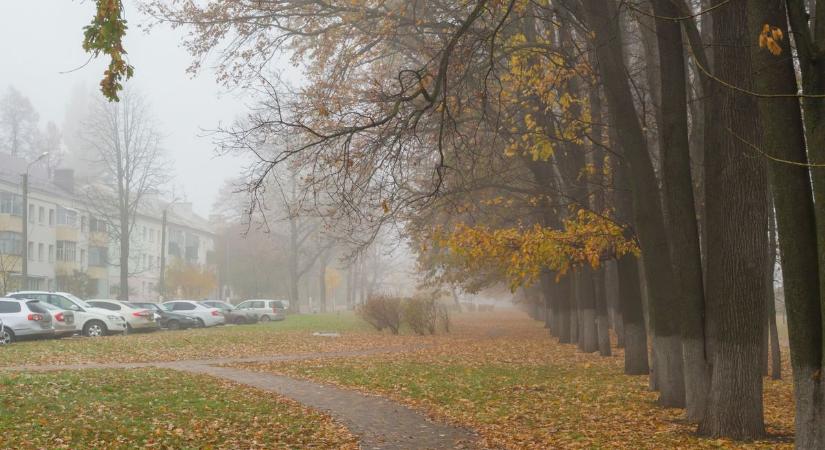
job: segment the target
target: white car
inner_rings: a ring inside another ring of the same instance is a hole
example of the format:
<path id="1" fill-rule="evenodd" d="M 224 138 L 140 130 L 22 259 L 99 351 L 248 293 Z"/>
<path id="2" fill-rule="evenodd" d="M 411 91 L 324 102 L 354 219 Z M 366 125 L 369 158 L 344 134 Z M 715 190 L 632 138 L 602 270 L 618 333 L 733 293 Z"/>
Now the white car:
<path id="1" fill-rule="evenodd" d="M 31 299 L 54 305 L 60 308 L 74 313 L 75 327 L 83 336 L 96 337 L 112 333 L 124 333 L 127 327 L 125 319 L 120 315 L 104 309 L 96 308 L 70 293 L 60 292 L 32 291 L 21 291 L 9 294 L 6 296 L 21 299 Z"/>
<path id="2" fill-rule="evenodd" d="M 199 327 L 207 327 L 224 324 L 226 321 L 224 314 L 217 308 L 205 306 L 196 301 L 182 300 L 171 301 L 166 302 L 161 305 L 165 310 L 194 318 L 198 323 Z"/>
<path id="3" fill-rule="evenodd" d="M 127 331 L 140 330 L 155 330 L 159 329 L 159 325 L 155 318 L 155 313 L 145 308 L 141 308 L 131 303 L 116 300 L 102 299 L 91 299 L 86 302 L 95 307 L 115 312 L 123 316 L 127 322 Z"/>
<path id="4" fill-rule="evenodd" d="M 15 298 L 0 298 L 0 332 L 0 344 L 8 344 L 21 337 L 45 337 L 54 335 L 54 331 L 51 314 L 40 306 L 40 301 L 26 299 L 22 301 Z"/>

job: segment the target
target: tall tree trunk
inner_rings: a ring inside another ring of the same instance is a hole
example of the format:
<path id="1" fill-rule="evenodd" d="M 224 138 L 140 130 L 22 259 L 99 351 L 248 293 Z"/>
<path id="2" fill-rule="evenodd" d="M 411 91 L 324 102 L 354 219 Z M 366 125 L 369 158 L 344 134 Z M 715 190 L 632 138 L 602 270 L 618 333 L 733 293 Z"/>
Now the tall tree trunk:
<path id="1" fill-rule="evenodd" d="M 690 152 L 688 135 L 687 84 L 681 27 L 677 21 L 655 19 L 661 79 L 661 109 L 659 131 L 662 153 L 663 180 L 667 225 L 676 284 L 673 292 L 681 312 L 681 329 L 684 368 L 687 420 L 697 422 L 702 418 L 709 381 L 705 350 L 704 321 L 704 289 L 702 275 L 702 264 L 691 173 Z M 658 17 L 677 17 L 680 10 L 669 0 L 652 0 L 654 12 Z"/>
<path id="2" fill-rule="evenodd" d="M 700 433 L 711 436 L 722 436 L 737 439 L 754 439 L 764 435 L 762 392 L 763 381 L 759 358 L 761 332 L 765 319 L 766 286 L 764 272 L 767 261 L 767 197 L 765 161 L 752 155 L 747 143 L 760 146 L 756 98 L 727 88 L 720 92 L 722 105 L 718 126 L 723 129 L 721 146 L 706 159 L 708 184 L 707 198 L 708 234 L 717 236 L 708 253 L 708 314 L 714 316 L 716 344 L 707 409 L 699 428 Z M 726 3 L 713 11 L 716 71 L 719 78 L 752 90 L 752 67 L 749 49 L 752 38 L 748 32 L 747 2 Z"/>
<path id="3" fill-rule="evenodd" d="M 557 335 L 560 343 L 571 343 L 571 311 L 570 300 L 572 288 L 571 278 L 568 274 L 559 281 L 556 291 L 558 296 L 557 324 Z"/>
<path id="4" fill-rule="evenodd" d="M 648 331 L 644 310 L 645 295 L 638 259 L 632 255 L 626 255 L 616 260 L 616 277 L 618 284 L 618 301 L 623 324 L 625 359 L 624 369 L 626 374 L 633 375 L 647 375 L 651 373 L 649 364 Z M 621 160 L 612 161 L 614 177 L 614 195 L 617 221 L 625 227 L 627 238 L 631 238 L 633 201 L 629 187 L 628 172 L 625 162 Z M 611 128 L 609 135 L 611 147 L 616 151 L 620 151 L 620 145 L 617 140 L 615 128 Z M 655 377 L 650 376 L 651 382 Z"/>
<path id="5" fill-rule="evenodd" d="M 609 319 L 606 293 L 605 266 L 595 269 L 593 278 L 595 290 L 596 318 L 596 325 L 598 348 L 601 356 L 611 356 L 611 347 L 609 331 Z"/>
<path id="6" fill-rule="evenodd" d="M 822 225 L 813 199 L 811 171 L 802 165 L 772 162 L 768 166 L 774 200 L 785 302 L 787 314 L 795 403 L 795 442 L 798 449 L 825 449 L 825 391 L 822 384 L 823 362 L 823 312 L 823 266 L 819 254 L 825 250 L 822 246 Z M 825 130 L 818 114 L 822 107 L 821 99 L 805 100 L 805 119 L 814 121 L 815 130 L 808 127 L 807 143 L 799 100 L 795 97 L 759 98 L 759 109 L 764 129 L 764 149 L 775 159 L 805 164 L 809 161 L 819 164 L 815 153 L 824 151 L 816 138 L 816 129 Z M 765 23 L 782 28 L 785 36 L 795 38 L 803 77 L 803 91 L 807 94 L 821 93 L 823 75 L 820 64 L 812 60 L 811 37 L 803 2 L 789 1 L 788 16 L 794 29 L 786 29 L 785 3 L 759 0 L 750 3 L 750 37 L 757 36 Z M 762 51 L 755 54 L 757 90 L 769 94 L 797 93 L 796 75 L 790 50 L 783 43 L 780 58 Z M 815 37 L 825 39 L 825 21 L 817 16 Z M 815 173 L 823 174 L 822 168 L 814 168 Z M 813 185 L 815 190 L 818 182 L 814 176 Z M 823 11 L 817 7 L 817 14 Z"/>
<path id="7" fill-rule="evenodd" d="M 651 312 L 654 317 L 654 351 L 656 355 L 660 397 L 659 402 L 664 406 L 683 407 L 685 402 L 685 392 L 680 332 L 678 323 L 680 313 L 671 296 L 675 282 L 657 182 L 644 136 L 635 109 L 623 56 L 622 37 L 618 19 L 618 12 L 614 1 L 594 0 L 584 0 L 582 3 L 587 23 L 595 35 L 595 51 L 605 90 L 611 124 L 617 128 L 617 137 L 629 167 L 635 223 L 643 255 L 644 270 L 649 287 Z"/>
<path id="8" fill-rule="evenodd" d="M 570 343 L 578 344 L 579 340 L 579 330 L 578 297 L 579 286 L 580 284 L 574 272 L 570 272 L 567 277 L 569 278 L 571 287 L 569 291 L 569 305 Z"/>
<path id="9" fill-rule="evenodd" d="M 586 353 L 591 353 L 598 350 L 598 341 L 596 323 L 595 287 L 593 270 L 590 266 L 586 265 L 577 271 L 579 289 L 578 290 L 579 311 L 580 315 L 579 326 L 579 349 Z"/>
<path id="10" fill-rule="evenodd" d="M 300 310 L 298 265 L 299 266 L 298 256 L 299 252 L 298 245 L 298 232 L 296 220 L 290 216 L 289 225 L 290 232 L 289 237 L 288 270 L 288 276 L 290 308 L 290 312 L 299 312 Z"/>
<path id="11" fill-rule="evenodd" d="M 556 283 L 553 283 L 552 276 L 549 272 L 541 273 L 540 280 L 540 284 L 544 308 L 546 312 L 545 317 L 545 322 L 544 327 L 547 329 L 551 336 L 555 336 L 556 330 L 553 324 L 556 318 L 556 312 L 553 306 L 555 295 L 554 288 Z"/>
<path id="12" fill-rule="evenodd" d="M 320 311 L 326 314 L 327 310 L 326 274 L 327 264 L 327 259 L 323 254 L 319 259 L 319 295 Z"/>

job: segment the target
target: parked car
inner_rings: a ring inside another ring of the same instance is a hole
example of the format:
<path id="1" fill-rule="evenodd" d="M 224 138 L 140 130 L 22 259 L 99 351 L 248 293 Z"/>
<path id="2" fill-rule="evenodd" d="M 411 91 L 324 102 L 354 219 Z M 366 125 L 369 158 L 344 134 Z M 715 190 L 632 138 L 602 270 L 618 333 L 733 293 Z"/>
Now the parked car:
<path id="1" fill-rule="evenodd" d="M 223 313 L 226 318 L 226 323 L 237 324 L 247 324 L 257 322 L 257 317 L 250 311 L 237 309 L 235 306 L 225 302 L 212 300 L 200 301 L 202 305 L 219 309 Z"/>
<path id="2" fill-rule="evenodd" d="M 74 312 L 69 310 L 64 310 L 54 305 L 40 301 L 37 305 L 49 311 L 52 317 L 52 322 L 55 333 L 55 337 L 59 338 L 73 335 L 77 333 L 75 322 Z"/>
<path id="3" fill-rule="evenodd" d="M 251 299 L 243 302 L 237 305 L 236 309 L 248 312 L 254 316 L 256 320 L 264 322 L 284 320 L 286 308 L 283 300 L 257 299 Z"/>
<path id="4" fill-rule="evenodd" d="M 203 305 L 196 301 L 182 300 L 176 300 L 163 303 L 162 307 L 168 311 L 185 315 L 194 318 L 198 323 L 198 327 L 209 327 L 224 324 L 226 319 L 222 312 L 216 308 Z"/>
<path id="5" fill-rule="evenodd" d="M 155 320 L 155 316 L 154 312 L 148 309 L 139 307 L 131 303 L 116 300 L 102 299 L 91 299 L 86 302 L 95 307 L 115 312 L 119 314 L 125 318 L 127 326 L 127 331 L 142 330 L 157 330 L 160 326 Z"/>
<path id="6" fill-rule="evenodd" d="M 200 325 L 195 318 L 181 314 L 168 311 L 166 309 L 162 308 L 160 304 L 147 302 L 129 302 L 136 306 L 152 311 L 156 314 L 156 321 L 160 327 L 172 330 L 185 329 L 197 327 Z"/>
<path id="7" fill-rule="evenodd" d="M 122 316 L 107 310 L 94 307 L 70 293 L 37 291 L 23 291 L 9 294 L 8 297 L 37 300 L 54 305 L 64 310 L 73 311 L 76 329 L 84 336 L 93 337 L 103 336 L 112 333 L 122 333 L 126 331 L 126 321 Z"/>
<path id="8" fill-rule="evenodd" d="M 0 320 L 2 320 L 2 331 L 0 331 L 0 344 L 9 344 L 22 337 L 46 337 L 54 335 L 54 331 L 51 314 L 34 300 L 21 300 L 14 298 L 0 298 Z"/>

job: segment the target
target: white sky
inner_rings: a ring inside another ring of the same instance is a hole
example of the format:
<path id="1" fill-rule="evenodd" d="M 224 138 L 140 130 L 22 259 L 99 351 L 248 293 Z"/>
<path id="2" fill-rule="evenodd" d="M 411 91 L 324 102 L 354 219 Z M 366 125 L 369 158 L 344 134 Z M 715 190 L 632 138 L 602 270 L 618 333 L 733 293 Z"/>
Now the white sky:
<path id="1" fill-rule="evenodd" d="M 192 59 L 180 45 L 182 32 L 159 26 L 148 35 L 137 28 L 147 20 L 135 11 L 135 1 L 127 0 L 129 28 L 125 44 L 129 60 L 136 70 L 135 77 L 129 82 L 139 89 L 149 102 L 166 138 L 163 144 L 174 164 L 176 196 L 183 195 L 193 203 L 196 211 L 205 216 L 210 212 L 216 193 L 226 179 L 236 177 L 244 164 L 239 158 L 215 157 L 210 137 L 200 137 L 203 129 L 213 129 L 220 123 L 229 124 L 247 110 L 238 94 L 227 91 L 216 83 L 212 72 L 202 71 L 195 79 L 185 72 Z M 53 121 L 62 129 L 68 101 L 74 86 L 84 85 L 96 94 L 106 60 L 101 59 L 71 73 L 60 74 L 83 65 L 89 57 L 82 50 L 82 28 L 92 19 L 94 2 L 90 0 L 0 0 L 0 92 L 12 85 L 29 98 L 40 115 L 41 128 L 49 121 Z"/>

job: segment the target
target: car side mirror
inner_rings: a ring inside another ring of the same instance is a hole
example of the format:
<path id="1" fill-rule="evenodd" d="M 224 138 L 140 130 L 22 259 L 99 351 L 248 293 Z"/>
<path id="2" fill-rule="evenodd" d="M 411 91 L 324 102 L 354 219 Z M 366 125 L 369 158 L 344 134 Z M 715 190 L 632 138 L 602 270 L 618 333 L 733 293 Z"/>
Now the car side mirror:
<path id="1" fill-rule="evenodd" d="M 84 311 L 78 306 L 73 304 L 74 305 L 71 305 L 69 309 L 73 311 L 82 312 Z"/>

